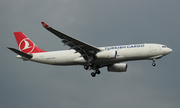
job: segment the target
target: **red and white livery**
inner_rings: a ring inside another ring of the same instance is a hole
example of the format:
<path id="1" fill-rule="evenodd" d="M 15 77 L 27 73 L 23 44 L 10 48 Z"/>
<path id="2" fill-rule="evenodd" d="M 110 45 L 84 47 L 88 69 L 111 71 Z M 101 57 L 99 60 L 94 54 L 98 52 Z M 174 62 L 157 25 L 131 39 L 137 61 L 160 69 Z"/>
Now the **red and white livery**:
<path id="1" fill-rule="evenodd" d="M 107 70 L 111 72 L 125 72 L 127 69 L 127 64 L 121 62 L 136 60 L 153 60 L 152 66 L 156 66 L 155 61 L 160 58 L 172 52 L 172 49 L 168 48 L 166 45 L 158 44 L 147 43 L 145 44 L 138 44 L 122 45 L 112 46 L 100 47 L 96 47 L 92 45 L 86 43 L 72 37 L 62 33 L 54 29 L 48 25 L 46 23 L 42 22 L 43 27 L 55 35 L 62 40 L 61 42 L 70 47 L 70 50 L 54 51 L 48 52 L 41 49 L 37 46 L 26 36 L 21 32 L 14 32 L 15 37 L 19 48 L 19 50 L 12 48 L 8 47 L 8 50 L 9 49 L 17 54 L 17 58 L 23 59 L 24 60 L 28 60 L 41 63 L 55 65 L 80 65 L 84 66 L 84 69 L 89 70 L 93 70 L 95 71 L 90 74 L 95 78 L 96 74 L 100 74 L 100 70 L 99 69 L 103 67 L 107 67 Z"/>

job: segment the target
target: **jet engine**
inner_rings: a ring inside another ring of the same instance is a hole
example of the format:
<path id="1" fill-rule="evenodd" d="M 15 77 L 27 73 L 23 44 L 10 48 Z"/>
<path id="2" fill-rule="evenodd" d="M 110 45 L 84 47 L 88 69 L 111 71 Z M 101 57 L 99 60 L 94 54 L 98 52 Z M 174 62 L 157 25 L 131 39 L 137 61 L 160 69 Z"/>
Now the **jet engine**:
<path id="1" fill-rule="evenodd" d="M 115 72 L 125 72 L 127 70 L 127 66 L 129 66 L 125 63 L 118 63 L 111 65 L 107 67 L 108 71 Z"/>
<path id="2" fill-rule="evenodd" d="M 116 58 L 117 52 L 116 50 L 108 50 L 110 51 L 106 51 L 98 52 L 96 55 L 96 57 L 100 59 L 112 59 Z"/>

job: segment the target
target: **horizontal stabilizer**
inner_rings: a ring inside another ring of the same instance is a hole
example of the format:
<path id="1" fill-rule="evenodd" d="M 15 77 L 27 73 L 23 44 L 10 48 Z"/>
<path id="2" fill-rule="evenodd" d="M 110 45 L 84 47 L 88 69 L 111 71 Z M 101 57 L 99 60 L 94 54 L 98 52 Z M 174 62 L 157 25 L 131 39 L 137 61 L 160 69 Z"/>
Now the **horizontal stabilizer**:
<path id="1" fill-rule="evenodd" d="M 13 48 L 7 47 L 9 49 L 17 54 L 21 55 L 23 57 L 30 59 L 33 57 L 32 55 L 28 54 L 25 53 Z"/>

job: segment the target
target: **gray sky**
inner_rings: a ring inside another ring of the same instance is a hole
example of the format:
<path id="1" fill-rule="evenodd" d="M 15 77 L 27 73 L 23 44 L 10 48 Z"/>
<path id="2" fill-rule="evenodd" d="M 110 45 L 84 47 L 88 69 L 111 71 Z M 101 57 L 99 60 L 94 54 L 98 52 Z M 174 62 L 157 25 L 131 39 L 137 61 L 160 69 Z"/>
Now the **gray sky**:
<path id="1" fill-rule="evenodd" d="M 60 108 L 116 108 L 171 108 L 176 108 L 180 106 L 180 86 L 179 57 L 180 53 L 179 49 L 180 31 L 180 0 L 93 0 L 89 1 L 81 0 L 1 0 L 0 7 L 0 44 L 1 50 L 0 55 L 0 107 L 3 108 Z M 82 66 L 54 66 L 19 60 L 13 52 L 10 51 L 5 47 L 10 46 L 18 49 L 18 47 L 14 37 L 13 32 L 20 31 L 24 32 L 26 35 L 42 49 L 48 51 L 69 49 L 68 47 L 62 45 L 61 40 L 43 28 L 40 22 L 43 21 L 60 31 L 95 46 L 101 46 L 116 45 L 138 43 L 157 43 L 164 44 L 173 49 L 173 52 L 161 59 L 157 60 L 157 67 L 152 67 L 152 61 L 145 60 L 143 61 L 128 61 L 128 70 L 124 73 L 109 73 L 106 68 L 99 69 L 103 72 L 93 79 L 90 75 L 91 71 L 85 71 Z"/>

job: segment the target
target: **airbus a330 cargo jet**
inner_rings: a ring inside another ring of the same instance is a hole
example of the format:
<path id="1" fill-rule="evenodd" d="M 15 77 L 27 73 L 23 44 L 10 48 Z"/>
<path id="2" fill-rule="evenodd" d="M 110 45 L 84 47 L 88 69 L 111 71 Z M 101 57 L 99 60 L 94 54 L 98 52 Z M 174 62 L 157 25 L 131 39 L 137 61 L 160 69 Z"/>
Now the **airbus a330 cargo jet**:
<path id="1" fill-rule="evenodd" d="M 27 37 L 21 32 L 14 32 L 15 37 L 19 48 L 19 50 L 12 48 L 8 47 L 10 50 L 18 54 L 17 57 L 24 60 L 28 60 L 40 63 L 55 65 L 83 65 L 85 70 L 93 70 L 95 71 L 91 73 L 92 77 L 96 77 L 96 74 L 100 74 L 100 73 L 99 69 L 103 67 L 107 67 L 107 70 L 113 72 L 125 72 L 127 69 L 127 64 L 121 62 L 136 60 L 151 60 L 153 61 L 152 65 L 154 66 L 156 65 L 155 63 L 156 59 L 162 58 L 164 56 L 173 51 L 165 45 L 159 44 L 146 44 L 148 43 L 142 44 L 120 45 L 116 46 L 96 47 L 64 34 L 54 29 L 46 24 L 47 23 L 42 22 L 43 27 L 58 37 L 63 41 L 60 41 L 71 48 L 69 50 L 57 51 L 53 51 L 49 52 L 42 50 L 38 47 Z"/>

